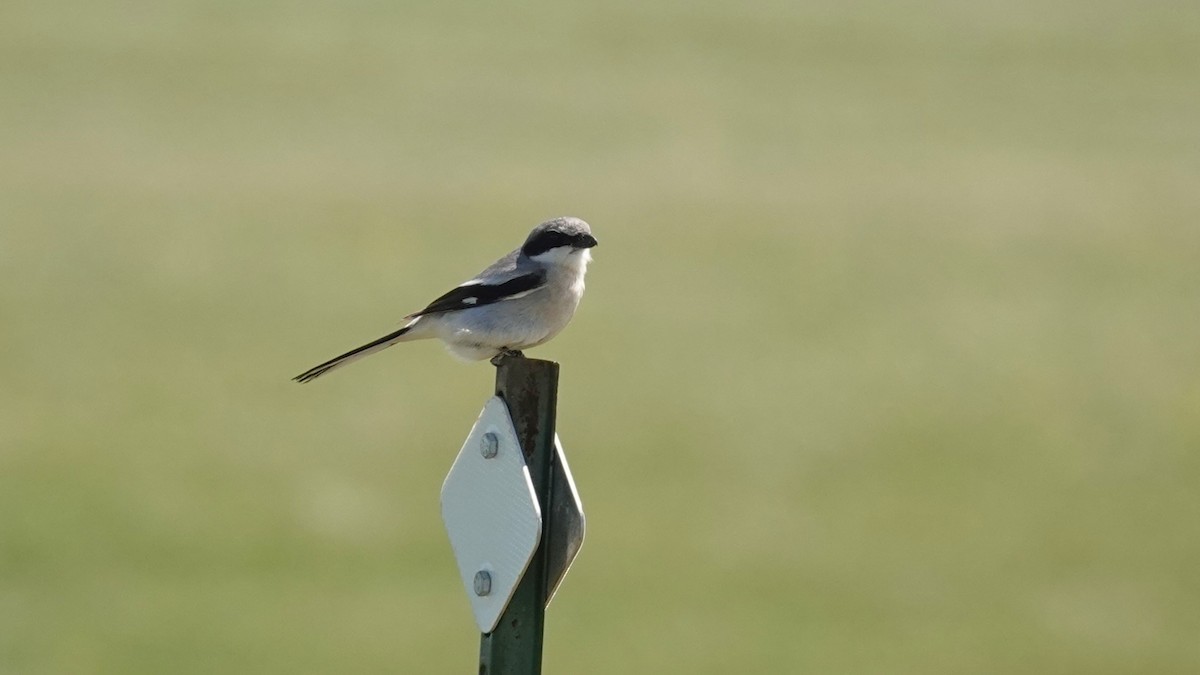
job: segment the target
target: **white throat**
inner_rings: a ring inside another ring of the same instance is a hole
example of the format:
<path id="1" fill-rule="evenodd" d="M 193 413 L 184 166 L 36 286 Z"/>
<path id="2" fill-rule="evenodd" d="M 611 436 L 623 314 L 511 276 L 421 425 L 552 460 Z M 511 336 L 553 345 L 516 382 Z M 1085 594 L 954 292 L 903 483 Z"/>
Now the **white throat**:
<path id="1" fill-rule="evenodd" d="M 531 257 L 530 259 L 545 265 L 565 268 L 581 274 L 585 272 L 588 264 L 591 260 L 590 249 L 577 249 L 567 246 L 560 246 Z"/>

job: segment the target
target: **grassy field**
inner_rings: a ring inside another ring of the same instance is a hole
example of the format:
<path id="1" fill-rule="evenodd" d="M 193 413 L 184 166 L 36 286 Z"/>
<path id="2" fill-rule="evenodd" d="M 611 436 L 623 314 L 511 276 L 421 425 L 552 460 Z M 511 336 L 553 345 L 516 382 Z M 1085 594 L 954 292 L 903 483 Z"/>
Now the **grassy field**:
<path id="1" fill-rule="evenodd" d="M 562 337 L 531 354 L 563 363 L 559 426 L 588 510 L 589 539 L 548 616 L 547 673 L 1109 674 L 1200 673 L 1200 9 L 1195 2 L 618 2 L 589 5 L 377 2 L 5 2 L 0 11 L 0 673 L 474 673 L 477 639 L 438 514 L 439 484 L 491 387 L 492 367 L 456 363 L 434 343 L 408 344 L 303 388 L 287 380 L 310 365 L 390 330 L 405 315 L 512 247 L 542 218 L 569 213 L 590 220 L 600 241 L 581 312 Z"/>

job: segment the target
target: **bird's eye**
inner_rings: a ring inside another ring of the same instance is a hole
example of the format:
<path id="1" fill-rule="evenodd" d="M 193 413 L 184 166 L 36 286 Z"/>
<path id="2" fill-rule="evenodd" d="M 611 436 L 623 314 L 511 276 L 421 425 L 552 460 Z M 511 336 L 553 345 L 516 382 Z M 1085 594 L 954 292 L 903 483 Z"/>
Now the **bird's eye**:
<path id="1" fill-rule="evenodd" d="M 554 230 L 549 230 L 540 234 L 534 239 L 527 244 L 524 251 L 526 255 L 531 256 L 539 255 L 555 248 L 573 245 L 573 238 L 565 233 Z"/>

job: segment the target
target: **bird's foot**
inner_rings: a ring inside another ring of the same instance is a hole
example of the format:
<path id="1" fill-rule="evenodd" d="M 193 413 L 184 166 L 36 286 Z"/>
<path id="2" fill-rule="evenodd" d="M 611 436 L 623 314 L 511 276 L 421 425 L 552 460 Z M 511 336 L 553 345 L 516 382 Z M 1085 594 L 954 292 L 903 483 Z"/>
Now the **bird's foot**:
<path id="1" fill-rule="evenodd" d="M 524 358 L 523 352 L 519 350 L 509 349 L 504 349 L 489 361 L 495 366 L 499 367 L 506 358 Z"/>

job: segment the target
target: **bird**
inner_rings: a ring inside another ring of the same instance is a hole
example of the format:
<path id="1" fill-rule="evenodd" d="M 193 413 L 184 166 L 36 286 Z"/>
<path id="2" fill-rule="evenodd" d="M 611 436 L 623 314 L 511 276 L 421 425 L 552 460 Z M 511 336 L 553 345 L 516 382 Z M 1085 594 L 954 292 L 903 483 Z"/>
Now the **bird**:
<path id="1" fill-rule="evenodd" d="M 543 344 L 563 330 L 573 317 L 584 292 L 584 280 L 592 249 L 598 243 L 588 223 L 577 217 L 557 217 L 541 223 L 530 232 L 523 245 L 498 260 L 477 275 L 434 300 L 423 309 L 404 317 L 405 324 L 397 330 L 318 365 L 294 377 L 294 381 L 306 383 L 329 372 L 401 342 L 425 339 L 439 339 L 453 355 L 465 360 L 490 360 L 498 366 L 504 358 L 523 356 L 523 350 Z"/>

